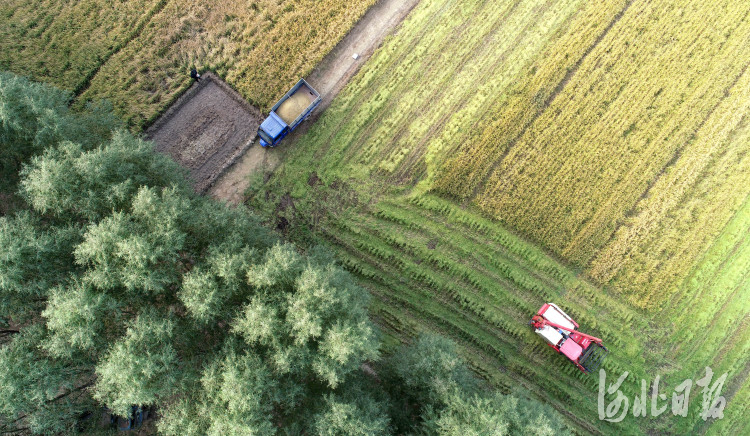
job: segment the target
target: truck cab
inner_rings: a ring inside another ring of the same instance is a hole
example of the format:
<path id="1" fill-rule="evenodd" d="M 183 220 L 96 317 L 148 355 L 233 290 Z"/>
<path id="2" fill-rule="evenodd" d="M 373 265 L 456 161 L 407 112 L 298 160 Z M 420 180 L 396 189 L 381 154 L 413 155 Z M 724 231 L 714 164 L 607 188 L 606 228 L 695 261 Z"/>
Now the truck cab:
<path id="1" fill-rule="evenodd" d="M 258 134 L 260 138 L 260 143 L 263 147 L 274 146 L 278 144 L 288 133 L 290 130 L 288 125 L 277 115 L 273 112 L 271 112 L 258 129 Z"/>

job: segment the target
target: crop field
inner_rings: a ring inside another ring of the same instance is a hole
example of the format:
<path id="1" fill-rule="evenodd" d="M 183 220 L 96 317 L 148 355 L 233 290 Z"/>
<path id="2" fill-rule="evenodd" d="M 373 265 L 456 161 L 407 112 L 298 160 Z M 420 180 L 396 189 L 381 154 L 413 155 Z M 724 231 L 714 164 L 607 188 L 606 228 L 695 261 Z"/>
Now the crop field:
<path id="1" fill-rule="evenodd" d="M 0 4 L 0 69 L 8 70 L 73 91 L 80 91 L 105 60 L 139 34 L 153 15 L 163 8 L 164 0 L 140 0 L 121 2 L 86 0 L 73 2 L 57 0 L 6 0 Z"/>
<path id="2" fill-rule="evenodd" d="M 394 346 L 423 331 L 436 331 L 455 339 L 475 370 L 505 393 L 521 388 L 561 411 L 577 434 L 750 434 L 750 310 L 750 2 L 724 0 L 693 2 L 686 0 L 423 0 L 362 67 L 327 109 L 273 152 L 284 162 L 273 174 L 256 174 L 247 195 L 248 203 L 296 243 L 326 243 L 373 294 L 372 314 Z M 275 0 L 195 2 L 184 0 L 103 1 L 7 0 L 0 4 L 0 67 L 72 90 L 76 104 L 107 98 L 133 131 L 142 132 L 191 85 L 190 67 L 214 71 L 263 112 L 323 59 L 376 0 Z M 620 389 L 632 407 L 620 423 L 601 422 L 597 412 L 598 376 L 583 374 L 550 349 L 525 325 L 532 314 L 548 301 L 558 303 L 578 321 L 582 330 L 601 337 L 611 352 L 604 364 L 610 383 L 626 370 L 630 374 Z M 721 394 L 727 399 L 723 420 L 702 420 L 702 390 L 692 387 L 688 416 L 633 417 L 634 398 L 659 375 L 666 395 L 686 379 L 700 380 L 707 366 L 728 375 Z"/>
<path id="3" fill-rule="evenodd" d="M 633 304 L 645 307 L 662 304 L 707 244 L 715 238 L 749 193 L 746 133 L 750 50 L 750 4 L 727 1 L 698 6 L 690 2 L 633 2 L 605 36 L 574 67 L 576 71 L 539 113 L 527 112 L 520 132 L 506 132 L 505 112 L 514 110 L 511 104 L 498 115 L 500 121 L 490 125 L 480 138 L 472 141 L 444 165 L 437 186 L 451 195 L 475 202 L 482 210 L 536 240 L 579 267 L 588 268 L 593 279 L 622 291 Z"/>
<path id="4" fill-rule="evenodd" d="M 394 336 L 404 339 L 426 327 L 452 337 L 462 345 L 475 370 L 507 393 L 522 385 L 562 411 L 579 427 L 594 433 L 601 431 L 627 431 L 629 427 L 607 427 L 581 419 L 596 409 L 597 377 L 584 375 L 549 350 L 526 325 L 525 320 L 539 309 L 540 301 L 564 301 L 571 315 L 618 351 L 615 357 L 606 361 L 605 370 L 618 374 L 628 369 L 635 379 L 645 377 L 644 360 L 636 332 L 647 328 L 646 321 L 634 310 L 607 297 L 541 251 L 490 222 L 480 219 L 441 199 L 427 196 L 401 201 L 382 201 L 374 209 L 372 215 L 325 227 L 322 231 L 337 249 L 337 255 L 348 268 L 360 275 L 379 298 L 372 312 L 381 325 L 387 326 Z M 606 316 L 618 324 L 606 326 L 592 314 Z M 622 389 L 631 398 L 636 390 Z M 579 399 L 580 403 L 570 403 L 569 398 Z"/>
<path id="5" fill-rule="evenodd" d="M 191 67 L 216 72 L 254 105 L 265 111 L 301 76 L 306 75 L 336 44 L 376 0 L 309 0 L 277 0 L 195 2 L 186 0 L 166 0 L 114 2 L 102 0 L 69 1 L 57 0 L 22 1 L 11 0 L 0 5 L 0 67 L 74 91 L 79 102 L 107 98 L 133 130 L 140 131 L 169 106 L 190 84 L 189 72 Z"/>
<path id="6" fill-rule="evenodd" d="M 750 380 L 750 324 L 746 303 L 750 298 L 750 106 L 750 19 L 750 4 L 727 1 L 698 4 L 686 1 L 607 1 L 599 2 L 526 0 L 513 2 L 441 1 L 419 3 L 393 38 L 383 45 L 305 135 L 284 145 L 284 163 L 267 182 L 254 183 L 248 202 L 273 220 L 284 219 L 286 232 L 300 240 L 325 241 L 377 297 L 372 313 L 396 341 L 432 329 L 457 339 L 476 370 L 505 391 L 522 386 L 566 414 L 577 431 L 606 434 L 745 434 L 750 428 L 746 420 Z M 705 422 L 700 418 L 702 395 L 698 386 L 691 390 L 689 416 L 634 417 L 632 409 L 622 423 L 606 423 L 597 419 L 597 375 L 583 375 L 549 350 L 523 324 L 546 301 L 560 302 L 583 327 L 604 339 L 612 351 L 604 366 L 610 378 L 630 372 L 621 389 L 632 406 L 643 380 L 650 384 L 658 374 L 667 394 L 685 379 L 700 380 L 707 365 L 728 376 L 722 392 L 727 401 L 723 419 Z"/>

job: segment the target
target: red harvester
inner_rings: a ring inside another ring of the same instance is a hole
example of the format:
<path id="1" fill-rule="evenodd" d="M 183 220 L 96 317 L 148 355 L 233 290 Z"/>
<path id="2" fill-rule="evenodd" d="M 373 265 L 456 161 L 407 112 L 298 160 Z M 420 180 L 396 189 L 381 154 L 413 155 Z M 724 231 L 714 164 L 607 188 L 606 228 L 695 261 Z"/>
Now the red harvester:
<path id="1" fill-rule="evenodd" d="M 571 360 L 581 371 L 587 373 L 596 371 L 608 353 L 608 349 L 602 345 L 601 339 L 577 331 L 579 326 L 576 322 L 556 305 L 552 303 L 547 303 L 542 306 L 536 315 L 534 315 L 529 323 L 533 328 L 535 332 L 544 338 L 548 345 Z"/>

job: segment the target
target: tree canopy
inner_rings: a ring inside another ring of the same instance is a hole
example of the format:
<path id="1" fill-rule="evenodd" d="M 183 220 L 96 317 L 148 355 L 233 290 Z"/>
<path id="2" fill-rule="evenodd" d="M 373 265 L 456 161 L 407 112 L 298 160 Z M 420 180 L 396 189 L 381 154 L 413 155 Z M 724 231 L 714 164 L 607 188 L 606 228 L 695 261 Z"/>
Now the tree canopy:
<path id="1" fill-rule="evenodd" d="M 468 371 L 453 342 L 429 334 L 392 354 L 382 355 L 379 332 L 368 316 L 369 296 L 323 247 L 301 250 L 280 240 L 244 208 L 230 208 L 192 193 L 183 171 L 167 157 L 153 152 L 151 144 L 120 130 L 112 130 L 111 116 L 101 111 L 74 115 L 66 110 L 67 94 L 4 74 L 0 76 L 3 113 L 2 146 L 17 149 L 1 170 L 14 172 L 23 205 L 0 221 L 0 433 L 49 433 L 96 432 L 96 422 L 81 419 L 104 408 L 125 417 L 134 405 L 159 408 L 158 431 L 170 435 L 295 434 L 344 435 L 431 434 L 521 434 L 533 428 L 535 434 L 557 434 L 565 429 L 553 413 L 528 400 L 494 394 Z M 19 95 L 33 96 L 22 105 Z"/>
<path id="2" fill-rule="evenodd" d="M 108 139 L 115 128 L 123 125 L 113 114 L 106 104 L 87 107 L 83 112 L 75 113 L 69 109 L 71 94 L 48 85 L 32 82 L 25 78 L 4 72 L 0 72 L 0 193 L 8 193 L 13 191 L 18 180 L 18 173 L 24 163 L 47 148 L 57 145 L 60 141 L 69 140 L 86 149 L 91 148 Z"/>

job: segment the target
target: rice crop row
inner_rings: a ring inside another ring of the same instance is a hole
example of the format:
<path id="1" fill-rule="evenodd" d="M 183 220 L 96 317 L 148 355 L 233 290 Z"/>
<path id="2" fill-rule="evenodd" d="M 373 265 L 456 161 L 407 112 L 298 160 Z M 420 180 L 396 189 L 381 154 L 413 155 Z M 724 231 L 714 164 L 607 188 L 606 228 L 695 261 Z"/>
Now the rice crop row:
<path id="1" fill-rule="evenodd" d="M 273 0 L 196 2 L 185 0 L 142 0 L 122 2 L 87 0 L 76 2 L 57 0 L 37 0 L 30 2 L 12 0 L 0 6 L 0 67 L 80 93 L 79 104 L 104 98 L 112 102 L 116 110 L 134 130 L 139 131 L 168 107 L 190 84 L 189 69 L 211 70 L 223 77 L 254 105 L 266 110 L 300 78 L 310 72 L 373 4 L 376 0 Z"/>
<path id="2" fill-rule="evenodd" d="M 750 10 L 750 5 L 733 2 L 698 6 L 691 2 L 637 3 L 630 7 L 606 38 L 597 46 L 551 105 L 524 134 L 500 163 L 476 201 L 481 207 L 579 265 L 585 266 L 608 241 L 618 225 L 667 169 L 695 144 L 695 133 L 734 87 L 746 64 L 736 60 L 750 57 L 750 22 L 742 19 Z M 712 20 L 704 19 L 709 12 Z"/>
<path id="3" fill-rule="evenodd" d="M 22 1 L 18 0 L 7 0 L 0 3 L 0 70 L 7 70 L 72 91 L 78 90 L 100 67 L 105 60 L 135 37 L 148 21 L 166 2 L 162 0 L 140 0 L 126 1 L 88 0 L 77 1 L 45 0 Z"/>
<path id="4" fill-rule="evenodd" d="M 325 155 L 324 164 L 331 169 L 355 166 L 358 175 L 380 174 L 402 182 L 429 179 L 444 158 L 465 142 L 475 129 L 502 104 L 515 80 L 528 69 L 535 58 L 559 29 L 574 15 L 580 4 L 580 0 L 496 2 L 473 0 L 460 2 L 421 2 L 398 30 L 398 35 L 375 54 L 337 99 L 337 105 L 328 109 L 311 129 L 303 148 L 312 160 Z"/>
<path id="5" fill-rule="evenodd" d="M 750 71 L 746 70 L 734 87 L 695 136 L 691 145 L 686 147 L 673 167 L 658 179 L 649 191 L 649 195 L 638 202 L 633 212 L 591 264 L 590 273 L 596 280 L 609 283 L 629 298 L 632 303 L 641 307 L 658 306 L 680 289 L 680 281 L 709 248 L 750 195 L 750 157 L 747 152 L 750 139 Z"/>
<path id="6" fill-rule="evenodd" d="M 185 0 L 170 0 L 164 9 L 152 19 L 150 25 L 135 39 L 109 61 L 94 78 L 89 89 L 82 96 L 82 100 L 108 98 L 133 128 L 139 129 L 153 120 L 190 84 L 190 67 L 216 72 L 253 104 L 266 111 L 301 77 L 307 74 L 343 37 L 375 0 L 324 0 L 275 0 L 196 2 Z"/>

